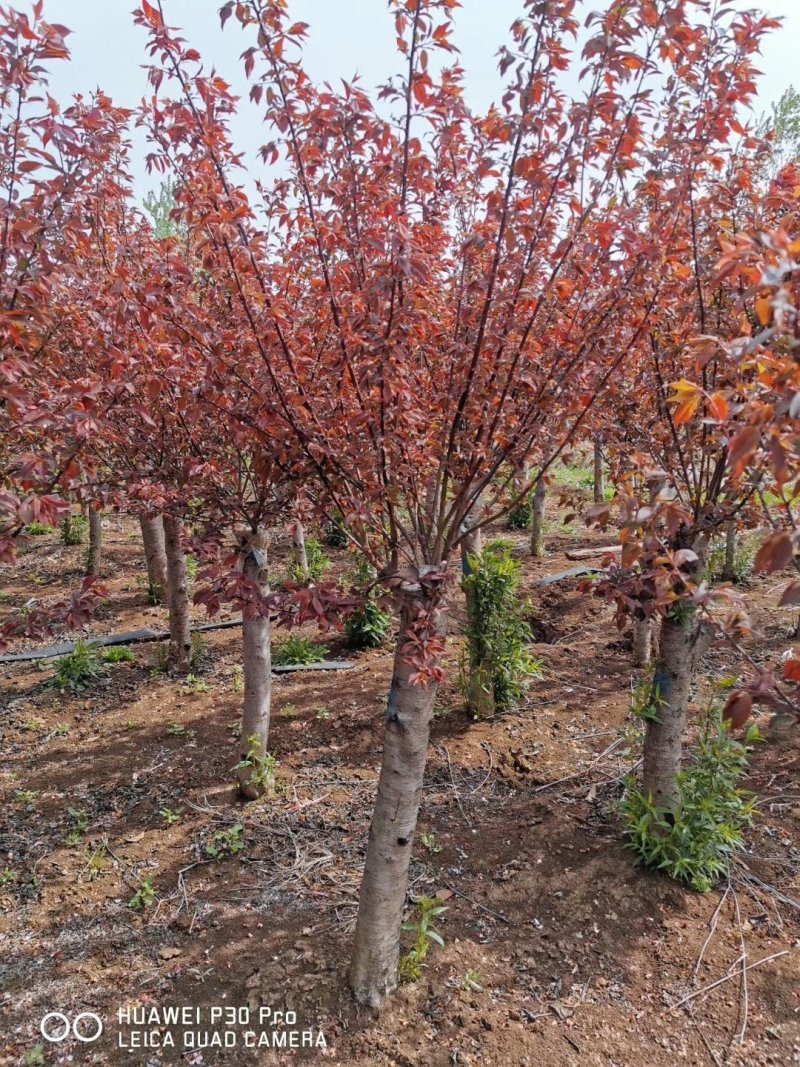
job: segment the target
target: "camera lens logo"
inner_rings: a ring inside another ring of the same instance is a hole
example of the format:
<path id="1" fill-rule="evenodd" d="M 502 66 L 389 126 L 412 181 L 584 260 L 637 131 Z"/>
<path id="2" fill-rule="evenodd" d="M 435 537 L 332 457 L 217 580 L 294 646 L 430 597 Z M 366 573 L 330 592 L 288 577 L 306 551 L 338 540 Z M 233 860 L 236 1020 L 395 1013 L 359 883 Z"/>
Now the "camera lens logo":
<path id="1" fill-rule="evenodd" d="M 60 1012 L 51 1012 L 44 1016 L 40 1024 L 40 1031 L 43 1037 L 50 1043 L 59 1043 L 67 1039 L 71 1033 L 77 1040 L 86 1043 L 91 1043 L 97 1040 L 103 1032 L 103 1023 L 101 1019 L 96 1013 L 88 1011 L 79 1013 L 71 1023 L 66 1015 Z"/>

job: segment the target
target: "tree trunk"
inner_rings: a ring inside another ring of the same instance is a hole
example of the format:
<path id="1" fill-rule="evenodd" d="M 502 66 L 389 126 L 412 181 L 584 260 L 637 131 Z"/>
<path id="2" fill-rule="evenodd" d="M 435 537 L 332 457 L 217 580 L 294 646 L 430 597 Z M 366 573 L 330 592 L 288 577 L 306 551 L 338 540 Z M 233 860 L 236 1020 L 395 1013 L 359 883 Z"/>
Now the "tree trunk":
<path id="1" fill-rule="evenodd" d="M 102 511 L 90 505 L 89 510 L 89 544 L 86 562 L 86 576 L 99 575 L 102 555 Z"/>
<path id="2" fill-rule="evenodd" d="M 239 790 L 245 799 L 255 799 L 264 794 L 270 783 L 258 774 L 258 766 L 253 758 L 263 758 L 268 750 L 271 701 L 271 663 L 270 620 L 268 615 L 255 614 L 252 618 L 243 613 L 243 658 L 244 692 L 241 739 L 241 760 L 251 765 L 238 768 Z M 260 596 L 266 598 L 269 593 L 267 561 L 268 537 L 266 530 L 259 529 L 253 533 L 248 532 L 243 539 L 242 552 L 244 556 L 243 575 L 256 584 Z"/>
<path id="3" fill-rule="evenodd" d="M 541 476 L 537 479 L 533 502 L 531 536 L 531 552 L 534 557 L 541 557 L 544 551 L 543 540 L 543 528 L 546 505 L 546 496 L 547 488 L 544 480 Z"/>
<path id="4" fill-rule="evenodd" d="M 728 524 L 726 531 L 725 550 L 725 560 L 722 573 L 722 580 L 732 582 L 736 581 L 736 555 L 737 541 L 735 524 L 732 522 Z"/>
<path id="5" fill-rule="evenodd" d="M 167 567 L 167 586 L 170 638 L 167 664 L 171 670 L 181 673 L 187 673 L 190 667 L 191 653 L 191 638 L 188 590 L 188 577 L 186 559 L 181 543 L 181 521 L 172 516 L 164 515 L 163 521 Z"/>
<path id="6" fill-rule="evenodd" d="M 494 691 L 494 672 L 491 660 L 482 653 L 480 646 L 480 626 L 475 595 L 469 585 L 464 585 L 466 608 L 469 622 L 468 635 L 469 646 L 468 653 L 468 668 L 470 672 L 467 697 L 469 711 L 479 718 L 488 718 L 494 715 L 495 710 Z M 470 557 L 479 556 L 482 551 L 482 534 L 480 528 L 471 530 L 461 542 L 462 572 L 465 579 L 473 572 L 470 563 Z"/>
<path id="7" fill-rule="evenodd" d="M 593 497 L 595 503 L 603 503 L 605 499 L 605 481 L 602 449 L 599 441 L 594 440 L 594 474 Z"/>
<path id="8" fill-rule="evenodd" d="M 295 563 L 302 572 L 304 581 L 308 580 L 308 573 L 309 569 L 308 564 L 303 523 L 299 519 L 292 522 L 291 529 Z"/>
<path id="9" fill-rule="evenodd" d="M 167 563 L 165 548 L 165 539 L 163 517 L 159 515 L 149 517 L 142 515 L 140 519 L 140 523 L 145 554 L 148 577 L 148 599 L 151 604 L 159 604 L 163 602 L 168 590 Z"/>
<path id="10" fill-rule="evenodd" d="M 383 755 L 376 803 L 370 829 L 350 973 L 350 984 L 357 1002 L 377 1008 L 397 985 L 401 926 L 407 890 L 408 874 L 422 791 L 429 735 L 437 687 L 432 683 L 425 689 L 410 682 L 416 668 L 404 661 L 401 650 L 407 638 L 409 615 L 404 611 L 395 656 L 392 683 L 387 705 Z M 437 612 L 436 629 L 443 636 L 446 631 L 447 619 L 443 612 Z"/>
<path id="11" fill-rule="evenodd" d="M 651 660 L 652 630 L 652 621 L 646 617 L 634 617 L 633 624 L 633 663 L 636 668 L 643 668 L 648 666 Z"/>
<path id="12" fill-rule="evenodd" d="M 696 670 L 711 641 L 710 631 L 704 626 L 697 626 L 694 612 L 684 603 L 678 616 L 666 615 L 662 621 L 658 653 L 653 679 L 653 718 L 647 721 L 644 744 L 643 792 L 652 797 L 657 808 L 670 812 L 675 810 L 679 797 L 677 776 L 681 768 L 687 709 L 691 687 Z"/>

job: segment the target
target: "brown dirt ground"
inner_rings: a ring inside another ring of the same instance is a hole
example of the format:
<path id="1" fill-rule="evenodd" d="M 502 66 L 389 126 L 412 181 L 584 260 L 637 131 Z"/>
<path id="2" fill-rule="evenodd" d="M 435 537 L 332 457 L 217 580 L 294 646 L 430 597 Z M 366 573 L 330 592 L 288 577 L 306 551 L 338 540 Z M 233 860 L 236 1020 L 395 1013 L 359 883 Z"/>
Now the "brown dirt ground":
<path id="1" fill-rule="evenodd" d="M 279 760 L 277 796 L 244 808 L 230 785 L 236 752 L 238 630 L 221 631 L 205 638 L 200 691 L 154 670 L 156 646 L 135 645 L 136 662 L 112 665 L 97 685 L 78 696 L 62 696 L 46 685 L 54 664 L 1 667 L 0 871 L 10 871 L 0 888 L 1 1063 L 202 1064 L 325 1062 L 377 1067 L 637 1065 L 800 1063 L 799 735 L 771 730 L 753 757 L 750 786 L 765 798 L 743 860 L 755 881 L 737 880 L 713 919 L 723 894 L 697 894 L 639 868 L 624 847 L 614 806 L 630 757 L 606 751 L 628 716 L 632 677 L 628 637 L 613 628 L 610 608 L 579 593 L 576 581 L 538 590 L 533 580 L 571 567 L 562 552 L 596 538 L 555 533 L 547 539 L 548 556 L 524 565 L 544 673 L 522 707 L 491 722 L 472 722 L 463 712 L 457 687 L 458 625 L 448 645 L 451 680 L 439 697 L 420 825 L 431 847 L 418 840 L 412 870 L 411 897 L 440 893 L 448 902 L 440 927 L 446 946 L 433 952 L 419 982 L 401 988 L 378 1018 L 352 1008 L 344 975 L 380 755 L 382 710 L 392 663 L 389 650 L 357 655 L 351 673 L 281 675 L 276 681 L 271 746 Z M 327 1050 L 249 1050 L 237 1049 L 118 1048 L 117 1008 L 127 1005 L 265 1006 L 297 1012 L 300 1027 L 324 1032 Z M 165 612 L 145 606 L 140 548 L 134 523 L 114 515 L 106 520 L 105 575 L 110 594 L 92 633 L 165 625 Z M 38 537 L 2 579 L 6 607 L 65 592 L 80 577 L 82 550 Z M 750 583 L 755 657 L 772 659 L 789 645 L 790 618 L 776 610 L 775 578 Z M 50 1011 L 97 1011 L 107 1030 L 96 1044 L 42 1042 L 38 1022 Z M 213 834 L 238 822 L 243 826 L 244 852 L 215 862 L 204 851 Z M 694 706 L 703 705 L 712 680 L 736 672 L 730 651 L 715 647 L 708 656 Z M 146 876 L 152 877 L 159 899 L 142 913 L 127 904 Z M 737 976 L 673 1012 L 677 1000 L 731 972 Z M 272 566 L 282 572 L 289 546 L 277 532 Z M 748 963 L 790 950 L 741 977 L 742 937 Z M 85 812 L 86 830 L 74 837 L 70 807 Z M 182 809 L 181 820 L 167 827 L 163 808 Z M 340 637 L 327 640 L 336 659 L 344 653 Z M 347 569 L 346 554 L 333 552 L 338 572 Z"/>

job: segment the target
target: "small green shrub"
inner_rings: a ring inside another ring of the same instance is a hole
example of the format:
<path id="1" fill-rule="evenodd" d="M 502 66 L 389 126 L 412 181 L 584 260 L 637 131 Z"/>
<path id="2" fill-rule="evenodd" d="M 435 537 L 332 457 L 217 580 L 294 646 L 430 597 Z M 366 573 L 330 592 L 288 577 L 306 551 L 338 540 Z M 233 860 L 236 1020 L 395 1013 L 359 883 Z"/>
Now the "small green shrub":
<path id="1" fill-rule="evenodd" d="M 154 886 L 152 877 L 149 876 L 144 879 L 135 893 L 129 902 L 128 907 L 137 910 L 143 910 L 152 905 L 156 899 L 156 891 Z"/>
<path id="2" fill-rule="evenodd" d="M 262 752 L 261 743 L 256 735 L 248 737 L 248 753 L 236 766 L 235 770 L 250 769 L 250 774 L 246 784 L 255 787 L 264 792 L 268 792 L 273 789 L 275 782 L 275 773 L 277 766 L 277 758 L 268 752 Z"/>
<path id="3" fill-rule="evenodd" d="M 324 525 L 324 535 L 326 544 L 332 547 L 342 549 L 347 548 L 349 543 L 349 537 L 342 517 L 339 512 L 335 512 L 330 520 Z"/>
<path id="4" fill-rule="evenodd" d="M 29 524 L 24 528 L 24 532 L 29 535 L 35 537 L 48 535 L 54 532 L 53 527 L 36 520 Z"/>
<path id="5" fill-rule="evenodd" d="M 80 515 L 67 515 L 62 519 L 60 528 L 61 540 L 65 546 L 74 546 L 83 544 L 85 542 L 88 528 L 88 520 Z"/>
<path id="6" fill-rule="evenodd" d="M 418 903 L 420 912 L 417 920 L 404 923 L 401 929 L 413 932 L 416 936 L 415 943 L 409 952 L 402 956 L 399 962 L 399 976 L 402 983 L 417 982 L 421 976 L 421 969 L 429 953 L 431 942 L 444 948 L 444 942 L 432 922 L 448 909 L 436 898 L 422 897 Z"/>
<path id="7" fill-rule="evenodd" d="M 363 592 L 366 598 L 362 607 L 345 617 L 344 628 L 348 647 L 354 650 L 360 650 L 379 647 L 384 643 L 392 623 L 392 615 L 381 606 L 374 585 L 376 578 L 376 572 L 363 555 L 359 560 L 354 578 L 354 585 Z"/>
<path id="8" fill-rule="evenodd" d="M 206 846 L 205 851 L 212 859 L 218 860 L 235 855 L 244 850 L 245 844 L 242 825 L 237 823 L 228 829 L 215 832 L 210 841 Z"/>
<path id="9" fill-rule="evenodd" d="M 273 648 L 272 655 L 272 663 L 277 666 L 298 665 L 307 665 L 323 661 L 327 654 L 327 650 L 324 646 L 298 634 L 292 634 L 284 641 Z"/>
<path id="10" fill-rule="evenodd" d="M 532 500 L 530 496 L 518 502 L 509 512 L 507 518 L 507 525 L 510 530 L 530 530 L 532 523 L 533 515 Z"/>
<path id="11" fill-rule="evenodd" d="M 500 709 L 514 706 L 524 694 L 532 678 L 542 676 L 541 664 L 532 655 L 529 647 L 532 639 L 531 629 L 524 619 L 525 603 L 518 597 L 522 571 L 521 563 L 510 556 L 509 542 L 499 540 L 488 544 L 480 555 L 469 559 L 471 571 L 464 579 L 464 587 L 471 595 L 474 607 L 467 628 L 467 644 L 461 670 L 462 686 L 466 695 L 471 692 L 475 677 L 488 670 L 491 674 L 481 683 L 492 688 L 495 707 Z"/>
<path id="12" fill-rule="evenodd" d="M 124 646 L 112 646 L 104 651 L 102 655 L 103 662 L 111 663 L 135 662 L 135 655 L 131 650 Z"/>
<path id="13" fill-rule="evenodd" d="M 72 692 L 76 692 L 89 688 L 103 673 L 102 661 L 96 645 L 79 640 L 75 644 L 74 651 L 60 658 L 56 674 L 52 681 L 52 685 L 63 693 L 68 690 Z"/>
<path id="14" fill-rule="evenodd" d="M 697 891 L 707 892 L 729 872 L 731 857 L 743 848 L 743 830 L 753 822 L 756 800 L 751 792 L 738 788 L 748 766 L 748 745 L 758 739 L 757 726 L 751 726 L 744 744 L 734 740 L 718 709 L 712 709 L 701 723 L 700 736 L 692 754 L 692 762 L 678 774 L 679 800 L 676 810 L 669 815 L 655 807 L 651 798 L 644 795 L 637 779 L 632 774 L 627 780 L 621 811 L 629 845 L 645 866 L 663 870 L 674 879 L 684 881 Z"/>
<path id="15" fill-rule="evenodd" d="M 306 556 L 308 565 L 306 569 L 295 561 L 289 566 L 289 576 L 291 581 L 301 584 L 315 584 L 320 580 L 331 565 L 331 560 L 325 553 L 322 545 L 318 540 L 308 539 L 305 543 Z"/>
<path id="16" fill-rule="evenodd" d="M 179 821 L 183 813 L 183 809 L 173 809 L 166 807 L 159 810 L 159 813 L 164 820 L 167 826 L 173 825 Z"/>

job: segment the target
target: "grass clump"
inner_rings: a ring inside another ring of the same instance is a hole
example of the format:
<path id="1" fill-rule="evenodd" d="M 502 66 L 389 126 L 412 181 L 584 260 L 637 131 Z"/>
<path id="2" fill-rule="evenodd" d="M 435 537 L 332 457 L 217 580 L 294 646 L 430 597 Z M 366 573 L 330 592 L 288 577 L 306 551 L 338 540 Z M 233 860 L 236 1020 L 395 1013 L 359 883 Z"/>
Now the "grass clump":
<path id="1" fill-rule="evenodd" d="M 327 649 L 322 645 L 300 635 L 295 634 L 289 636 L 286 640 L 274 647 L 272 654 L 272 663 L 276 666 L 301 665 L 308 665 L 323 661 L 327 654 Z"/>
<path id="2" fill-rule="evenodd" d="M 289 576 L 291 581 L 300 584 L 316 584 L 324 575 L 331 566 L 331 561 L 324 551 L 322 544 L 318 540 L 309 538 L 305 543 L 307 568 L 295 561 L 289 566 Z"/>
<path id="3" fill-rule="evenodd" d="M 103 673 L 103 661 L 95 644 L 78 640 L 75 644 L 73 651 L 60 658 L 57 670 L 52 682 L 53 687 L 63 693 L 67 691 L 78 692 L 91 687 Z"/>

